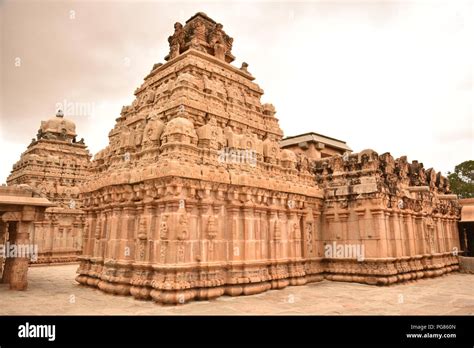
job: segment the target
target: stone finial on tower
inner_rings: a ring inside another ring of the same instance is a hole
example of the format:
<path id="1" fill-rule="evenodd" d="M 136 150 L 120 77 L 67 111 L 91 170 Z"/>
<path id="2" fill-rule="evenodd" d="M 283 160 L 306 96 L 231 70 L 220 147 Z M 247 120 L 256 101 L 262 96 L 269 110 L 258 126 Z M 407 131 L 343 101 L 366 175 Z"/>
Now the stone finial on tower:
<path id="1" fill-rule="evenodd" d="M 240 70 L 250 75 L 251 75 L 248 70 L 248 65 L 249 67 L 248 63 L 244 62 L 243 62 L 241 66 Z"/>
<path id="2" fill-rule="evenodd" d="M 214 56 L 219 59 L 229 63 L 235 59 L 231 52 L 233 43 L 233 39 L 224 32 L 222 24 L 217 23 L 203 12 L 198 12 L 188 20 L 184 26 L 180 23 L 175 23 L 175 31 L 173 35 L 168 38 L 170 46 L 170 53 L 165 58 L 165 60 L 171 60 L 191 48 Z"/>

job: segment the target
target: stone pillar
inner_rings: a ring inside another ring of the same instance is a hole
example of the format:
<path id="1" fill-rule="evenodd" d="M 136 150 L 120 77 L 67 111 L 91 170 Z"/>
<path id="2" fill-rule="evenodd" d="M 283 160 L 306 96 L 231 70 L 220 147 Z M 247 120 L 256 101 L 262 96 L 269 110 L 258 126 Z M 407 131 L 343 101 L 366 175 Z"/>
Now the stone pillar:
<path id="1" fill-rule="evenodd" d="M 9 284 L 11 279 L 13 263 L 14 259 L 12 258 L 7 257 L 5 260 L 2 279 L 2 283 Z M 8 235 L 8 239 L 6 242 L 10 245 L 15 243 L 16 238 L 17 228 L 18 222 L 14 221 L 9 221 L 7 224 Z"/>
<path id="2" fill-rule="evenodd" d="M 95 217 L 94 232 L 93 237 L 94 235 L 94 245 L 93 250 L 92 257 L 99 259 L 100 255 L 100 242 L 102 226 L 102 214 L 98 213 Z"/>
<path id="3" fill-rule="evenodd" d="M 405 230 L 405 236 L 406 240 L 405 244 L 406 246 L 405 256 L 412 256 L 416 255 L 415 234 L 413 228 L 412 217 L 411 213 L 405 212 L 401 214 L 402 216 L 403 225 Z"/>
<path id="4" fill-rule="evenodd" d="M 162 264 L 166 263 L 166 259 L 168 243 L 169 233 L 169 228 L 168 223 L 169 215 L 166 209 L 166 205 L 167 204 L 163 203 L 158 204 L 157 213 L 159 217 L 158 225 L 159 225 L 158 233 L 157 237 L 159 241 L 159 245 L 155 245 L 155 250 L 156 256 L 155 262 Z M 125 248 L 128 242 L 126 238 L 126 232 L 121 232 L 121 244 Z M 128 219 L 129 211 L 124 209 L 124 213 L 128 217 L 124 221 L 125 223 Z M 126 224 L 122 224 L 122 228 L 126 228 Z"/>
<path id="5" fill-rule="evenodd" d="M 326 232 L 326 236 L 325 241 L 334 241 L 336 240 L 336 236 L 334 231 L 334 227 L 335 213 L 331 212 L 326 212 L 324 213 L 325 217 L 326 227 L 327 227 Z"/>
<path id="6" fill-rule="evenodd" d="M 50 246 L 48 250 L 50 256 L 52 252 L 54 250 L 59 250 L 58 239 L 58 238 L 60 231 L 59 227 L 58 216 L 57 215 L 53 215 L 52 225 L 52 229 L 50 230 L 51 234 L 49 236 Z"/>
<path id="7" fill-rule="evenodd" d="M 103 216 L 102 223 L 102 228 L 100 233 L 99 250 L 99 257 L 101 257 L 104 261 L 107 257 L 107 255 L 109 247 L 108 241 L 109 241 L 111 229 L 110 230 L 111 224 L 111 222 L 112 208 L 107 208 L 103 210 L 102 218 Z"/>
<path id="8" fill-rule="evenodd" d="M 279 219 L 278 211 L 272 210 L 269 215 L 269 226 L 270 230 L 269 234 L 270 236 L 270 250 L 271 254 L 270 255 L 272 260 L 275 260 L 281 257 L 281 252 L 280 248 L 281 244 L 281 222 Z"/>
<path id="9" fill-rule="evenodd" d="M 404 255 L 405 253 L 405 249 L 403 246 L 402 238 L 402 234 L 400 220 L 400 216 L 398 212 L 394 211 L 393 211 L 391 215 L 395 239 L 396 251 L 396 255 L 395 253 L 394 257 L 398 258 Z"/>
<path id="10" fill-rule="evenodd" d="M 265 209 L 261 209 L 260 212 L 260 222 L 259 220 L 260 227 L 261 249 L 261 258 L 264 259 L 269 259 L 271 254 L 270 241 L 270 234 L 268 220 L 268 211 Z"/>
<path id="11" fill-rule="evenodd" d="M 449 252 L 451 251 L 447 248 L 447 244 L 446 241 L 448 236 L 447 235 L 446 223 L 444 218 L 445 217 L 441 216 L 439 218 L 439 234 L 440 238 L 439 243 L 439 248 L 440 252 Z"/>
<path id="12" fill-rule="evenodd" d="M 435 215 L 433 217 L 434 224 L 433 226 L 434 246 L 434 253 L 438 253 L 442 252 L 441 243 L 442 234 L 441 230 L 441 226 L 439 216 Z"/>
<path id="13" fill-rule="evenodd" d="M 387 235 L 385 223 L 385 211 L 380 208 L 374 208 L 370 209 L 372 224 L 372 230 L 368 233 L 367 237 L 369 237 L 365 241 L 366 249 L 366 253 L 367 257 L 388 257 L 387 242 Z"/>
<path id="14" fill-rule="evenodd" d="M 323 234 L 321 220 L 321 212 L 313 210 L 307 215 L 311 215 L 310 219 L 312 223 L 311 226 L 311 230 L 312 238 L 306 242 L 308 243 L 311 242 L 312 248 L 311 252 L 307 255 L 310 257 L 321 257 L 324 255 L 324 251 Z"/>
<path id="15" fill-rule="evenodd" d="M 299 259 L 303 258 L 304 240 L 304 225 L 303 221 L 304 221 L 303 215 L 305 215 L 301 213 L 297 213 L 299 214 L 295 214 L 296 222 L 295 220 L 297 231 L 296 229 L 295 244 L 295 256 Z"/>
<path id="16" fill-rule="evenodd" d="M 423 225 L 422 216 L 418 214 L 417 213 L 414 217 L 415 222 L 416 238 L 416 246 L 417 253 L 418 255 L 422 255 L 427 253 L 427 249 L 426 240 L 423 231 Z"/>
<path id="17" fill-rule="evenodd" d="M 355 210 L 357 217 L 357 225 L 359 233 L 359 239 L 362 240 L 367 239 L 368 237 L 365 215 L 366 215 L 366 208 L 357 208 L 359 209 L 355 209 Z"/>
<path id="18" fill-rule="evenodd" d="M 293 259 L 297 256 L 296 249 L 296 243 L 295 243 L 297 232 L 295 234 L 295 225 L 297 222 L 297 218 L 296 214 L 290 211 L 289 213 L 288 211 L 282 214 L 285 216 L 287 222 L 286 224 L 287 234 L 286 243 L 287 243 L 286 247 L 287 251 L 286 256 L 291 259 Z"/>
<path id="19" fill-rule="evenodd" d="M 207 199 L 205 199 L 200 202 L 195 204 L 196 208 L 197 214 L 193 214 L 193 218 L 196 219 L 196 226 L 195 237 L 193 241 L 192 240 L 193 245 L 191 248 L 194 254 L 192 260 L 204 262 L 208 262 L 212 260 L 214 249 L 213 239 L 209 237 L 209 221 L 211 220 L 211 216 L 213 216 L 213 210 L 211 205 L 207 201 Z"/>
<path id="20" fill-rule="evenodd" d="M 237 261 L 241 259 L 242 252 L 240 242 L 238 227 L 238 222 L 239 206 L 231 206 L 227 207 L 228 215 L 228 227 L 230 240 L 229 242 L 228 259 L 233 261 Z"/>
<path id="21" fill-rule="evenodd" d="M 258 206 L 255 210 L 255 217 L 254 221 L 255 231 L 255 238 L 257 242 L 256 254 L 256 258 L 259 260 L 266 259 L 266 255 L 267 245 L 266 240 L 264 236 L 264 224 L 263 219 L 266 218 L 266 212 Z"/>
<path id="22" fill-rule="evenodd" d="M 10 286 L 10 290 L 26 290 L 28 285 L 27 280 L 27 274 L 29 265 L 30 257 L 15 257 L 12 262 L 10 280 L 9 278 Z M 18 246 L 22 245 L 24 246 L 29 244 L 29 235 L 33 228 L 33 221 L 20 221 L 17 225 L 16 237 L 14 243 Z"/>
<path id="23" fill-rule="evenodd" d="M 347 211 L 339 211 L 338 214 L 338 225 L 336 234 L 336 238 L 338 239 L 342 239 L 342 241 L 352 243 L 350 242 L 353 242 L 348 240 L 348 223 L 349 211 L 345 210 Z"/>
<path id="24" fill-rule="evenodd" d="M 452 253 L 455 250 L 459 251 L 460 249 L 460 245 L 456 242 L 457 240 L 458 239 L 454 236 L 459 235 L 459 234 L 456 228 L 456 221 L 452 218 L 451 217 L 447 219 L 447 220 L 449 235 L 449 248 Z"/>
<path id="25" fill-rule="evenodd" d="M 110 235 L 106 242 L 107 250 L 105 254 L 106 258 L 112 258 L 120 253 L 118 250 L 118 242 L 120 230 L 119 225 L 120 214 L 122 209 L 118 207 L 112 207 L 110 214 L 110 224 L 111 230 Z"/>
<path id="26" fill-rule="evenodd" d="M 79 215 L 76 215 L 74 219 L 73 226 L 73 249 L 72 256 L 75 257 L 80 254 L 82 253 L 82 232 L 83 228 L 82 221 Z"/>
<path id="27" fill-rule="evenodd" d="M 387 252 L 386 257 L 392 257 L 397 254 L 396 253 L 396 247 L 394 239 L 394 233 L 392 228 L 391 217 L 390 219 L 391 213 L 392 212 L 385 210 L 384 213 L 384 222 L 386 234 Z"/>
<path id="28" fill-rule="evenodd" d="M 244 260 L 255 260 L 256 258 L 255 230 L 253 230 L 254 212 L 253 207 L 245 207 L 242 209 L 243 213 L 243 228 L 244 240 L 243 244 L 244 250 L 243 249 Z"/>
<path id="29" fill-rule="evenodd" d="M 1 216 L 0 218 L 0 245 L 5 245 L 6 230 L 7 226 L 6 223 L 1 220 Z M 4 263 L 5 259 L 0 255 L 0 279 L 2 279 Z"/>
<path id="30" fill-rule="evenodd" d="M 92 223 L 93 219 L 90 213 L 86 213 L 85 217 L 84 218 L 84 224 L 82 238 L 82 255 L 84 256 L 91 257 L 93 253 L 93 234 Z"/>

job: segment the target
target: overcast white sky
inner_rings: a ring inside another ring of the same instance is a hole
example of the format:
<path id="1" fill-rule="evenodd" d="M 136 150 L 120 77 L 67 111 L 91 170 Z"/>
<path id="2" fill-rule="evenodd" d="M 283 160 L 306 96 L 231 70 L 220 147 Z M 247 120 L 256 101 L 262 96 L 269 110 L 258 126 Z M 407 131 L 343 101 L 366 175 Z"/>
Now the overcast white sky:
<path id="1" fill-rule="evenodd" d="M 133 94 L 154 63 L 161 62 L 168 51 L 168 38 L 176 21 L 183 22 L 200 10 L 224 25 L 224 30 L 234 38 L 233 54 L 238 58 L 233 64 L 240 67 L 242 61 L 249 63 L 249 69 L 265 92 L 263 101 L 274 103 L 285 136 L 312 131 L 343 140 L 356 152 L 370 147 L 380 153 L 389 152 L 396 157 L 408 155 L 409 160 L 418 160 L 445 173 L 461 162 L 474 158 L 473 139 L 473 61 L 474 28 L 473 1 L 450 1 L 394 1 L 228 2 L 216 1 L 212 2 L 60 1 L 4 1 L 0 4 L 1 24 L 0 147 L 1 151 L 0 182 L 4 182 L 13 164 L 36 134 L 40 121 L 54 116 L 57 103 L 72 103 L 77 108 L 65 113 L 77 124 L 79 138 L 83 137 L 93 154 L 107 145 L 109 133 L 123 106 L 133 101 Z"/>

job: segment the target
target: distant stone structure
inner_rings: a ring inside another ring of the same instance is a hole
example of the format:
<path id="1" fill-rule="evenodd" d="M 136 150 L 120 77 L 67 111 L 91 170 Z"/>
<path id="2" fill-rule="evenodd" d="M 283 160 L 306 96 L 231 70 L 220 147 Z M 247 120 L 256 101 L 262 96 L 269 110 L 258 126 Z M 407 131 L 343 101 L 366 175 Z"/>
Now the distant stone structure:
<path id="1" fill-rule="evenodd" d="M 295 146 L 290 139 L 283 140 L 273 105 L 259 102 L 264 91 L 253 81 L 246 62 L 240 69 L 229 64 L 234 58 L 231 51 L 233 40 L 223 30 L 223 26 L 202 13 L 197 13 L 183 25 L 176 22 L 174 34 L 169 38 L 170 51 L 165 64 L 156 64 L 135 93 L 136 98 L 130 106 L 124 106 L 115 126 L 109 134 L 109 145 L 94 157 L 90 179 L 81 186 L 81 198 L 86 216 L 84 246 L 77 278 L 79 283 L 99 288 L 105 292 L 175 304 L 227 295 L 245 295 L 328 279 L 383 285 L 418 278 L 436 276 L 457 269 L 459 242 L 456 224 L 460 211 L 455 196 L 450 194 L 446 179 L 431 169 L 426 171 L 419 162 L 408 163 L 404 157 L 395 160 L 388 154 L 379 155 L 370 149 L 353 155 L 345 143 L 310 133 L 307 140 L 296 139 Z M 304 143 L 317 146 L 313 152 L 306 151 Z"/>
<path id="2" fill-rule="evenodd" d="M 82 233 L 85 220 L 84 213 L 80 210 L 79 191 L 78 185 L 87 179 L 89 171 L 90 155 L 83 140 L 76 141 L 76 126 L 72 121 L 65 118 L 60 109 L 55 117 L 42 122 L 36 138 L 34 138 L 13 169 L 7 180 L 7 185 L 27 185 L 42 196 L 49 199 L 56 206 L 47 208 L 44 215 L 44 219 L 35 221 L 34 229 L 30 235 L 30 242 L 38 245 L 39 257 L 34 263 L 60 263 L 77 262 L 77 256 L 82 253 Z"/>
<path id="3" fill-rule="evenodd" d="M 284 138 L 280 141 L 280 147 L 283 149 L 290 149 L 298 155 L 303 154 L 310 159 L 313 160 L 330 157 L 336 155 L 342 155 L 351 153 L 352 149 L 343 141 L 312 132 Z"/>

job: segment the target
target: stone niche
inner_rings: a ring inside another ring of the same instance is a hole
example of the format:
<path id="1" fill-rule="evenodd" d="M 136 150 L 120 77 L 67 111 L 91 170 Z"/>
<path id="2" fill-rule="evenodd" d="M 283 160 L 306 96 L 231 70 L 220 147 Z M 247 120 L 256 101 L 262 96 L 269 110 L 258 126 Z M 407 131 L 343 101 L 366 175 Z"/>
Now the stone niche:
<path id="1" fill-rule="evenodd" d="M 57 116 L 42 122 L 37 135 L 32 141 L 25 152 L 23 152 L 19 161 L 14 164 L 13 169 L 7 180 L 7 185 L 18 185 L 32 191 L 54 203 L 55 207 L 48 207 L 42 219 L 34 222 L 34 228 L 29 237 L 30 242 L 38 246 L 38 260 L 31 262 L 37 264 L 64 263 L 77 262 L 77 258 L 82 252 L 82 235 L 85 221 L 80 202 L 78 185 L 86 180 L 89 173 L 90 155 L 83 140 L 76 141 L 76 126 L 71 120 L 64 118 L 63 113 L 59 110 Z"/>
<path id="2" fill-rule="evenodd" d="M 232 39 L 223 32 L 222 26 L 199 12 L 183 25 L 175 24 L 176 33 L 170 38 L 170 53 L 165 64 L 156 64 L 135 93 L 136 98 L 131 105 L 123 107 L 121 114 L 109 135 L 110 144 L 93 159 L 91 180 L 81 186 L 81 195 L 86 213 L 84 251 L 76 280 L 112 294 L 130 295 L 163 303 L 182 303 L 195 299 L 209 299 L 224 295 L 253 294 L 290 285 L 298 285 L 323 279 L 319 243 L 321 211 L 324 191 L 316 186 L 309 165 L 300 165 L 294 153 L 279 147 L 282 134 L 272 105 L 259 102 L 263 92 L 248 72 L 246 63 L 240 70 L 229 64 Z"/>
<path id="3" fill-rule="evenodd" d="M 456 223 L 459 213 L 456 199 L 449 192 L 446 179 L 432 170 L 425 170 L 416 162 L 408 164 L 405 157 L 395 160 L 388 154 L 379 155 L 370 150 L 355 154 L 337 155 L 317 160 L 278 146 L 283 137 L 273 105 L 259 102 L 264 92 L 254 81 L 246 63 L 240 68 L 232 67 L 232 40 L 223 30 L 223 26 L 199 12 L 183 25 L 176 23 L 174 35 L 169 38 L 170 52 L 164 64 L 156 63 L 136 92 L 132 105 L 124 106 L 109 136 L 109 145 L 97 154 L 92 162 L 90 179 L 80 187 L 85 216 L 84 249 L 76 281 L 110 293 L 174 304 L 214 298 L 223 295 L 245 295 L 326 279 L 382 284 L 438 275 L 457 269 L 457 258 L 454 252 L 459 246 Z M 363 257 L 327 257 L 326 248 L 334 243 L 364 247 Z"/>

